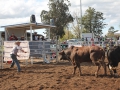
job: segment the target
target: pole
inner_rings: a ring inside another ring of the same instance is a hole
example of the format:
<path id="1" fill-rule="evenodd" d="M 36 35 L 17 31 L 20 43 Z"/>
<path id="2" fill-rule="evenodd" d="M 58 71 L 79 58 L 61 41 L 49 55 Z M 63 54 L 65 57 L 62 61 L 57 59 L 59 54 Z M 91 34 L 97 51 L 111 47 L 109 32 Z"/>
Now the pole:
<path id="1" fill-rule="evenodd" d="M 32 25 L 30 25 L 30 41 L 32 41 L 33 40 L 32 35 Z"/>
<path id="2" fill-rule="evenodd" d="M 5 28 L 4 32 L 5 30 L 5 40 L 6 42 L 8 37 L 6 36 L 8 35 L 7 32 L 7 28 Z"/>
<path id="3" fill-rule="evenodd" d="M 81 0 L 80 1 L 80 9 L 81 17 L 80 22 L 81 20 L 81 25 L 80 36 L 82 40 L 82 27 L 83 29 L 82 24 L 82 7 Z"/>
<path id="4" fill-rule="evenodd" d="M 48 30 L 48 37 L 50 41 L 50 27 Z"/>
<path id="5" fill-rule="evenodd" d="M 68 27 L 68 40 L 69 38 L 69 23 L 67 29 Z"/>

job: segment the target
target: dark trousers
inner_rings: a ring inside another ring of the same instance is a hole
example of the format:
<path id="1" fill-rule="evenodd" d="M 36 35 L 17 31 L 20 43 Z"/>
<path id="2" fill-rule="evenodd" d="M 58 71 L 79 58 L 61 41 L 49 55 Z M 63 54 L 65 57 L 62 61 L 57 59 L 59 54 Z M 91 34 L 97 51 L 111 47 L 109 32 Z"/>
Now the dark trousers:
<path id="1" fill-rule="evenodd" d="M 15 54 L 10 54 L 12 59 L 12 62 L 11 67 L 15 66 L 13 65 L 16 64 L 17 66 L 18 72 L 21 70 L 18 59 L 17 58 Z"/>

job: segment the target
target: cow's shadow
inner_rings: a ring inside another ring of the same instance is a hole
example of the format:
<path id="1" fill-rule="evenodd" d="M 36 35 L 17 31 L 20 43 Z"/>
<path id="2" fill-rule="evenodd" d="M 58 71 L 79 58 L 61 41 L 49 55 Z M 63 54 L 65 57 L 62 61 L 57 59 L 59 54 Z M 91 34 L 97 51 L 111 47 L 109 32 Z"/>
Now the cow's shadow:
<path id="1" fill-rule="evenodd" d="M 111 75 L 108 75 L 98 74 L 98 77 L 96 78 L 120 78 L 120 76 L 116 77 Z M 85 73 L 81 74 L 80 78 L 81 77 L 88 76 L 94 76 L 95 78 L 95 74 L 84 74 Z M 75 74 L 75 76 L 76 76 L 76 75 Z"/>

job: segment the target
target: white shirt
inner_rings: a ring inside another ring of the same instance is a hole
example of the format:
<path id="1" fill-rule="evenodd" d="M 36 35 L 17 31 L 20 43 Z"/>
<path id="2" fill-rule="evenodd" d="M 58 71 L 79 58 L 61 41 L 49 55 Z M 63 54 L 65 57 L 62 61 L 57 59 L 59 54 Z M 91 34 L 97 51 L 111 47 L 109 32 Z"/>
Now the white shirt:
<path id="1" fill-rule="evenodd" d="M 38 40 L 38 36 L 35 36 L 35 40 L 37 41 Z"/>
<path id="2" fill-rule="evenodd" d="M 15 45 L 12 50 L 11 54 L 13 54 L 17 55 L 18 51 L 18 50 L 22 50 L 22 48 L 20 46 L 16 45 Z"/>

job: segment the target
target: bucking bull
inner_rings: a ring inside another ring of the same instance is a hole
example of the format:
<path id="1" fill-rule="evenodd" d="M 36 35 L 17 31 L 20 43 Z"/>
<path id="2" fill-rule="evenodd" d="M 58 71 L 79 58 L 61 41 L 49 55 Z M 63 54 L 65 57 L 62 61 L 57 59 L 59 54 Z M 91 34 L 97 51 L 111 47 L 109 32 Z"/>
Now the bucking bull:
<path id="1" fill-rule="evenodd" d="M 98 76 L 98 72 L 101 66 L 103 66 L 104 70 L 104 74 L 106 75 L 106 65 L 104 61 L 105 59 L 105 53 L 103 49 L 101 47 L 97 46 L 87 46 L 79 47 L 71 46 L 71 47 L 65 50 L 62 50 L 59 54 L 60 56 L 60 60 L 69 60 L 72 64 L 74 67 L 73 75 L 74 73 L 75 75 L 76 69 L 77 68 L 79 68 L 79 75 L 82 75 L 80 65 L 82 62 L 90 62 L 94 63 L 94 65 L 98 66 L 98 68 L 96 72 L 95 73 L 96 78 Z"/>

